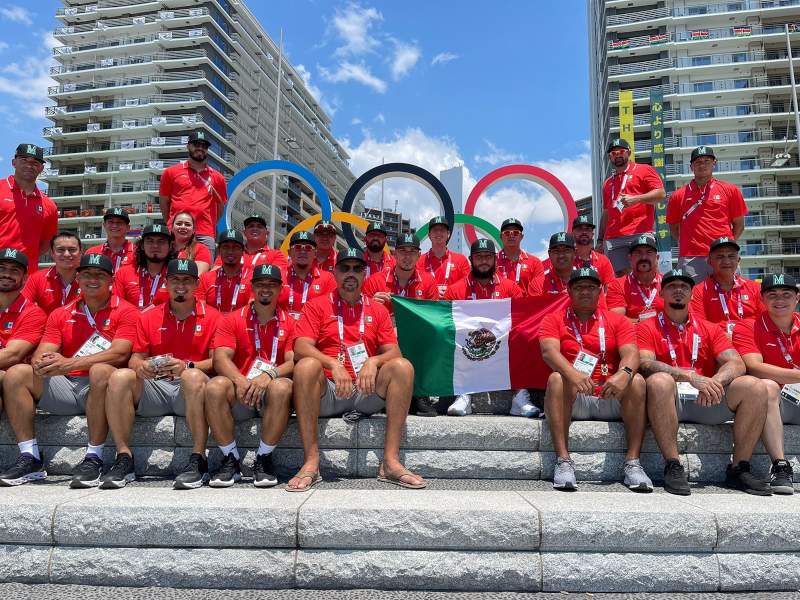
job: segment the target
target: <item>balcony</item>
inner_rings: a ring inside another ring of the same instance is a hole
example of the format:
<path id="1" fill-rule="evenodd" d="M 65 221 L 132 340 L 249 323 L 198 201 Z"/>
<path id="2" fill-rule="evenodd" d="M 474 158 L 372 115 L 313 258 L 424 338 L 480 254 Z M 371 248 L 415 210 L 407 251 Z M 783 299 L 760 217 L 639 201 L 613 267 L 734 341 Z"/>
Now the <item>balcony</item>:
<path id="1" fill-rule="evenodd" d="M 671 11 L 668 7 L 659 8 L 643 11 L 634 12 L 616 15 L 607 15 L 606 22 L 607 27 L 611 27 L 619 25 L 664 18 L 672 16 Z"/>
<path id="2" fill-rule="evenodd" d="M 779 102 L 745 104 L 683 109 L 684 110 L 665 110 L 663 114 L 664 124 L 676 121 L 701 121 L 711 119 L 723 119 L 730 118 L 739 120 L 743 117 L 769 115 L 791 114 L 792 111 L 788 110 L 789 100 Z M 650 113 L 634 114 L 634 126 L 650 126 Z M 609 118 L 610 128 L 619 128 L 619 116 L 613 116 Z"/>
<path id="3" fill-rule="evenodd" d="M 742 257 L 764 257 L 771 256 L 796 257 L 800 252 L 800 243 L 793 241 L 779 241 L 764 243 L 746 243 L 742 244 L 740 253 Z"/>
<path id="4" fill-rule="evenodd" d="M 51 67 L 49 72 L 51 76 L 56 76 L 98 69 L 102 69 L 171 61 L 182 61 L 205 58 L 209 55 L 205 49 L 191 49 L 132 56 L 121 56 L 105 58 L 98 61 L 55 66 Z"/>
<path id="5" fill-rule="evenodd" d="M 755 88 L 790 86 L 789 76 L 771 75 L 748 78 L 730 78 L 683 83 L 673 83 L 654 86 L 642 87 L 632 90 L 634 99 L 649 99 L 651 91 L 661 91 L 665 97 L 670 95 L 711 93 L 738 90 L 747 90 Z M 610 102 L 619 102 L 619 90 L 614 90 L 609 93 Z"/>
<path id="6" fill-rule="evenodd" d="M 793 158 L 789 163 L 781 167 L 771 167 L 772 159 L 752 159 L 726 160 L 718 161 L 715 173 L 746 171 L 756 171 L 760 170 L 781 171 L 788 169 L 796 169 L 800 167 L 796 158 Z M 666 164 L 666 172 L 667 176 L 693 176 L 689 163 Z"/>
<path id="7" fill-rule="evenodd" d="M 180 163 L 183 159 L 171 159 L 159 160 L 144 160 L 124 162 L 112 162 L 96 165 L 82 165 L 78 168 L 71 167 L 63 172 L 59 169 L 53 168 L 44 171 L 42 178 L 45 181 L 62 181 L 76 180 L 81 181 L 94 178 L 102 179 L 112 175 L 119 177 L 129 174 L 134 175 L 140 175 L 144 172 L 148 171 L 157 173 L 168 167 Z"/>
<path id="8" fill-rule="evenodd" d="M 664 138 L 664 148 L 693 148 L 703 145 L 712 145 L 727 146 L 740 144 L 786 142 L 787 131 L 777 131 L 766 129 L 723 133 L 705 134 L 690 136 L 668 136 Z M 635 145 L 636 152 L 649 152 L 652 148 L 652 140 L 636 140 Z M 795 138 L 794 131 L 788 131 L 789 141 Z"/>
<path id="9" fill-rule="evenodd" d="M 657 47 L 669 43 L 676 43 L 728 39 L 746 39 L 754 36 L 784 34 L 785 30 L 785 24 L 735 26 L 719 28 L 714 28 L 690 31 L 683 31 L 632 37 L 608 42 L 607 47 L 608 51 L 624 51 L 639 48 Z M 795 23 L 790 23 L 790 32 L 797 32 Z"/>
<path id="10" fill-rule="evenodd" d="M 204 101 L 204 95 L 201 91 L 176 94 L 157 94 L 145 97 L 117 99 L 111 101 L 65 106 L 51 106 L 45 107 L 45 116 L 57 118 L 69 115 L 83 116 L 83 114 L 115 109 L 122 109 L 129 110 L 135 107 L 151 105 L 176 103 L 182 105 L 180 109 L 186 107 L 190 104 Z"/>
<path id="11" fill-rule="evenodd" d="M 727 2 L 703 4 L 697 4 L 686 6 L 677 6 L 671 9 L 667 7 L 642 11 L 607 16 L 606 23 L 608 28 L 626 25 L 671 17 L 682 18 L 700 17 L 722 13 L 731 13 L 779 8 L 786 8 L 800 5 L 800 0 L 732 0 Z"/>
<path id="12" fill-rule="evenodd" d="M 793 226 L 800 225 L 800 222 L 793 216 L 769 215 L 745 215 L 745 227 L 750 228 L 788 226 Z"/>
<path id="13" fill-rule="evenodd" d="M 56 9 L 56 17 L 72 17 L 80 15 L 90 15 L 94 16 L 99 10 L 104 10 L 118 8 L 137 8 L 141 5 L 145 6 L 145 10 L 149 11 L 161 5 L 160 1 L 134 0 L 99 0 L 95 3 L 77 7 L 68 7 Z"/>
<path id="14" fill-rule="evenodd" d="M 205 28 L 199 28 L 195 29 L 185 30 L 162 31 L 154 34 L 150 34 L 133 37 L 97 41 L 80 45 L 66 46 L 57 46 L 52 49 L 53 54 L 56 56 L 68 55 L 80 52 L 92 52 L 105 49 L 106 50 L 118 48 L 123 49 L 128 46 L 146 44 L 146 43 L 170 41 L 203 37 L 210 37 L 210 31 Z"/>
<path id="15" fill-rule="evenodd" d="M 150 181 L 144 181 L 121 183 L 115 184 L 109 188 L 106 186 L 94 186 L 88 185 L 77 191 L 72 190 L 48 189 L 48 195 L 55 201 L 75 197 L 81 198 L 85 200 L 93 199 L 91 197 L 106 197 L 110 194 L 127 194 L 134 193 L 139 194 L 144 193 L 157 194 L 159 190 L 159 183 L 155 180 Z"/>
<path id="16" fill-rule="evenodd" d="M 205 7 L 167 11 L 163 10 L 159 12 L 157 16 L 152 15 L 132 16 L 99 20 L 92 22 L 60 27 L 55 29 L 54 36 L 59 37 L 96 31 L 105 31 L 109 29 L 114 29 L 134 26 L 139 27 L 151 24 L 178 19 L 194 18 L 208 16 L 210 12 Z"/>
<path id="17" fill-rule="evenodd" d="M 170 126 L 191 127 L 203 122 L 203 114 L 194 114 L 192 115 L 161 115 L 148 118 L 118 119 L 102 123 L 87 123 L 85 128 L 65 131 L 63 127 L 52 126 L 43 128 L 42 133 L 43 137 L 55 138 L 66 136 L 82 136 L 88 133 L 98 133 L 105 134 L 117 129 L 147 129 L 152 128 L 159 129 Z"/>
<path id="18" fill-rule="evenodd" d="M 787 59 L 788 55 L 784 50 L 756 50 L 748 52 L 722 53 L 698 56 L 667 58 L 625 64 L 609 65 L 608 70 L 609 76 L 617 76 L 669 69 L 679 69 L 699 67 L 705 68 L 723 65 L 770 61 Z M 793 57 L 800 57 L 800 49 L 793 49 Z"/>
<path id="19" fill-rule="evenodd" d="M 179 137 L 158 137 L 144 138 L 106 142 L 92 142 L 71 146 L 65 145 L 57 147 L 44 148 L 44 156 L 67 156 L 76 154 L 142 150 L 143 149 L 181 148 L 188 144 L 188 135 Z M 219 146 L 213 143 L 210 150 L 219 156 L 220 151 Z"/>
<path id="20" fill-rule="evenodd" d="M 193 70 L 178 72 L 160 73 L 155 75 L 135 77 L 124 77 L 106 80 L 99 80 L 76 83 L 65 83 L 59 86 L 52 86 L 48 88 L 48 95 L 52 97 L 62 95 L 80 96 L 82 91 L 89 95 L 94 95 L 99 90 L 105 90 L 111 88 L 151 85 L 158 88 L 167 87 L 153 85 L 160 83 L 178 83 L 180 88 L 189 85 L 197 85 L 188 83 L 207 79 L 203 70 Z"/>

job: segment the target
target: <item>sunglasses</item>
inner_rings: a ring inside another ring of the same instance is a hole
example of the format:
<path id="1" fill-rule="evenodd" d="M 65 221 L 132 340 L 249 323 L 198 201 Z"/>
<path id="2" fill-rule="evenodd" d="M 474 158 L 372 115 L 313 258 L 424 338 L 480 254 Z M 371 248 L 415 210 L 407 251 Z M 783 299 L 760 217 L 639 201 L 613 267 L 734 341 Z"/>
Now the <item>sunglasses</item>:
<path id="1" fill-rule="evenodd" d="M 313 245 L 309 244 L 296 244 L 290 247 L 292 248 L 290 249 L 295 250 L 301 252 L 309 252 L 314 250 L 315 248 Z"/>
<path id="2" fill-rule="evenodd" d="M 345 265 L 339 265 L 335 268 L 341 273 L 349 273 L 347 272 L 362 273 L 366 266 L 359 264 L 357 265 L 353 265 L 349 266 Z"/>

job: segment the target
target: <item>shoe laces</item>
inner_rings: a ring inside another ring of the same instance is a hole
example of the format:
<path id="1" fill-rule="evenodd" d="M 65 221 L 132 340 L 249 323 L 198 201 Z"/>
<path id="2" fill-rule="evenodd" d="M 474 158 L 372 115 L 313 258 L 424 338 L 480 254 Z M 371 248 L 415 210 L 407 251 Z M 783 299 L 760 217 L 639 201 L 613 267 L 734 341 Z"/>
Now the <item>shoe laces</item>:
<path id="1" fill-rule="evenodd" d="M 238 461 L 232 452 L 224 457 L 221 467 L 222 470 L 229 469 L 234 470 L 238 468 Z"/>
<path id="2" fill-rule="evenodd" d="M 126 453 L 122 453 L 117 456 L 114 463 L 108 473 L 113 476 L 119 475 L 123 476 L 127 473 L 132 462 L 131 456 Z"/>
<path id="3" fill-rule="evenodd" d="M 18 468 L 25 468 L 32 464 L 38 462 L 36 458 L 29 454 L 24 453 L 19 455 L 16 461 L 14 466 Z"/>
<path id="4" fill-rule="evenodd" d="M 624 466 L 625 473 L 636 472 L 644 473 L 644 470 L 640 463 L 639 459 L 635 460 L 625 461 Z"/>
<path id="5" fill-rule="evenodd" d="M 563 459 L 559 458 L 557 462 L 556 468 L 560 470 L 570 469 L 574 470 L 574 461 L 571 459 Z"/>
<path id="6" fill-rule="evenodd" d="M 357 423 L 360 419 L 364 417 L 364 413 L 362 413 L 356 410 L 351 411 L 347 412 L 342 415 L 342 419 L 350 423 Z"/>
<path id="7" fill-rule="evenodd" d="M 682 475 L 684 471 L 683 466 L 677 461 L 671 461 L 667 463 L 667 472 L 671 475 Z"/>

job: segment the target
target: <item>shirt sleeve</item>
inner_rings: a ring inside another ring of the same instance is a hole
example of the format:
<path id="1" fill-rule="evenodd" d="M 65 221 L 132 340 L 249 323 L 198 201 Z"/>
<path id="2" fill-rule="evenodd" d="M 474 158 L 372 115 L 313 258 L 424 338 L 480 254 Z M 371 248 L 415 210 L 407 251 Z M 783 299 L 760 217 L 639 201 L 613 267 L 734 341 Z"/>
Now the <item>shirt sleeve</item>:
<path id="1" fill-rule="evenodd" d="M 447 286 L 444 296 L 444 300 L 452 301 L 453 300 L 459 300 L 464 299 L 464 295 L 461 289 L 462 288 L 461 281 L 452 284 Z"/>
<path id="2" fill-rule="evenodd" d="M 668 224 L 676 224 L 680 223 L 681 217 L 681 208 L 683 197 L 682 188 L 672 193 L 668 200 L 666 218 Z"/>
<path id="3" fill-rule="evenodd" d="M 226 204 L 228 200 L 227 194 L 226 183 L 224 177 L 219 173 L 215 173 L 214 182 L 214 187 L 219 197 L 219 200 L 222 205 Z"/>
<path id="4" fill-rule="evenodd" d="M 606 298 L 607 302 L 607 306 L 609 309 L 616 308 L 627 308 L 627 302 L 624 293 L 624 284 L 618 279 L 614 279 L 608 284 Z"/>
<path id="5" fill-rule="evenodd" d="M 136 334 L 132 349 L 133 353 L 139 353 L 150 354 L 149 334 L 148 334 L 146 321 L 148 318 L 150 312 L 149 310 L 140 314 L 136 322 Z"/>
<path id="6" fill-rule="evenodd" d="M 321 312 L 314 301 L 306 303 L 303 309 L 300 320 L 297 324 L 295 331 L 295 337 L 303 337 L 315 340 L 319 339 L 319 333 L 321 329 Z"/>
<path id="7" fill-rule="evenodd" d="M 211 256 L 209 249 L 203 244 L 199 242 L 195 242 L 194 261 L 206 262 L 210 265 L 212 263 Z"/>
<path id="8" fill-rule="evenodd" d="M 236 324 L 235 318 L 238 312 L 232 312 L 222 316 L 218 324 L 217 329 L 212 344 L 212 348 L 226 347 L 235 350 L 237 347 Z"/>
<path id="9" fill-rule="evenodd" d="M 205 301 L 209 287 L 209 277 L 206 276 L 210 273 L 213 273 L 213 271 L 209 271 L 203 274 L 202 274 L 199 280 L 198 285 L 195 291 L 195 298 L 202 301 Z"/>
<path id="10" fill-rule="evenodd" d="M 48 199 L 47 204 L 46 213 L 41 234 L 41 240 L 46 240 L 49 242 L 57 232 L 58 224 L 58 211 L 56 206 L 52 201 Z"/>
<path id="11" fill-rule="evenodd" d="M 380 305 L 374 305 L 374 312 L 377 322 L 378 320 L 377 335 L 377 340 L 378 346 L 389 345 L 397 345 L 398 341 L 390 314 L 386 308 Z"/>
<path id="12" fill-rule="evenodd" d="M 653 336 L 653 330 L 650 323 L 653 319 L 648 320 L 643 322 L 637 323 L 635 328 L 637 341 L 640 351 L 643 350 L 649 351 L 657 355 L 658 350 L 657 349 L 655 340 Z"/>
<path id="13" fill-rule="evenodd" d="M 508 290 L 508 294 L 509 298 L 521 298 L 523 295 L 523 291 L 516 282 L 509 280 L 504 280 L 507 282 L 506 286 Z"/>
<path id="14" fill-rule="evenodd" d="M 607 285 L 615 279 L 615 273 L 610 261 L 605 255 L 600 254 L 598 261 L 598 273 L 600 276 L 602 284 Z"/>
<path id="15" fill-rule="evenodd" d="M 423 278 L 423 299 L 428 300 L 438 300 L 439 298 L 438 288 L 434 281 L 432 277 Z"/>
<path id="16" fill-rule="evenodd" d="M 120 339 L 135 342 L 137 333 L 136 327 L 138 322 L 139 312 L 132 304 L 121 302 L 118 308 L 119 313 L 117 316 L 118 324 L 112 342 Z"/>
<path id="17" fill-rule="evenodd" d="M 38 304 L 40 290 L 38 283 L 42 280 L 38 274 L 46 271 L 36 271 L 38 272 L 30 276 L 29 276 L 21 292 L 24 297 L 31 302 Z"/>
<path id="18" fill-rule="evenodd" d="M 22 340 L 37 346 L 40 341 L 47 321 L 47 317 L 43 311 L 37 306 L 31 306 L 21 314 L 15 324 L 10 337 L 9 341 L 18 340 Z"/>
<path id="19" fill-rule="evenodd" d="M 603 208 L 607 211 L 611 206 L 611 176 L 604 181 L 602 188 Z"/>
<path id="20" fill-rule="evenodd" d="M 538 336 L 540 339 L 549 338 L 561 340 L 559 321 L 560 313 L 550 313 L 543 319 Z"/>
<path id="21" fill-rule="evenodd" d="M 62 328 L 66 313 L 63 309 L 59 309 L 50 314 L 47 320 L 44 333 L 40 342 L 54 344 L 61 347 L 63 342 Z"/>
<path id="22" fill-rule="evenodd" d="M 727 350 L 735 349 L 731 341 L 721 328 L 705 321 L 707 325 L 706 329 L 709 336 L 713 354 L 715 358 Z"/>
<path id="23" fill-rule="evenodd" d="M 755 340 L 755 319 L 746 319 L 737 323 L 733 330 L 732 341 L 734 347 L 740 355 L 751 354 L 761 354 L 761 350 L 758 346 Z"/>
<path id="24" fill-rule="evenodd" d="M 364 294 L 371 298 L 378 292 L 383 290 L 379 279 L 384 275 L 381 273 L 375 273 L 368 278 L 364 284 L 363 289 Z"/>
<path id="25" fill-rule="evenodd" d="M 645 167 L 642 174 L 642 181 L 646 184 L 645 186 L 648 192 L 657 189 L 664 188 L 664 184 L 656 169 L 649 165 L 641 165 Z"/>
<path id="26" fill-rule="evenodd" d="M 690 303 L 690 311 L 693 316 L 705 320 L 706 318 L 704 299 L 704 283 L 696 285 L 692 291 L 692 295 Z"/>
<path id="27" fill-rule="evenodd" d="M 160 181 L 159 188 L 159 195 L 168 197 L 172 195 L 173 188 L 172 183 L 172 173 L 171 169 L 166 169 L 162 174 Z"/>
<path id="28" fill-rule="evenodd" d="M 542 295 L 543 291 L 544 274 L 532 277 L 528 285 L 527 293 L 529 297 L 533 297 Z"/>
<path id="29" fill-rule="evenodd" d="M 632 322 L 626 316 L 615 313 L 607 313 L 614 324 L 614 328 L 617 340 L 617 346 L 620 347 L 626 345 L 637 343 L 636 330 Z M 613 317 L 609 315 L 614 315 Z"/>

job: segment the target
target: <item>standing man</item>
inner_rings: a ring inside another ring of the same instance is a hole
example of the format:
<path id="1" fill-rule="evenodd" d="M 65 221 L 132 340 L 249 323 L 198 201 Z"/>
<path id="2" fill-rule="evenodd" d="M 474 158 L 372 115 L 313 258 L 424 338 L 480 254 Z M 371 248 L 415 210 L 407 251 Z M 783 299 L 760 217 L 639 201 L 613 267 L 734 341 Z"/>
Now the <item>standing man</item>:
<path id="1" fill-rule="evenodd" d="M 336 289 L 336 283 L 332 274 L 316 265 L 315 260 L 316 241 L 308 231 L 300 231 L 291 236 L 289 248 L 289 255 L 291 262 L 287 272 L 286 281 L 278 299 L 278 305 L 282 310 L 287 311 L 290 317 L 296 321 L 300 319 L 301 312 L 307 301 L 322 295 L 327 294 Z"/>
<path id="2" fill-rule="evenodd" d="M 730 338 L 736 324 L 744 319 L 752 318 L 762 313 L 764 309 L 759 288 L 757 283 L 737 275 L 738 266 L 740 261 L 739 253 L 740 247 L 733 238 L 724 237 L 714 240 L 710 245 L 707 262 L 711 269 L 711 273 L 702 284 L 694 287 L 690 308 L 692 315 L 720 325 Z"/>
<path id="3" fill-rule="evenodd" d="M 712 147 L 701 146 L 691 151 L 690 164 L 695 179 L 671 194 L 667 210 L 667 219 L 673 237 L 679 240 L 679 267 L 685 270 L 697 283 L 701 283 L 711 272 L 711 267 L 706 259 L 711 241 L 722 237 L 738 239 L 744 230 L 744 217 L 748 212 L 742 193 L 736 185 L 717 180 L 712 175 L 717 162 Z"/>
<path id="4" fill-rule="evenodd" d="M 188 212 L 194 217 L 197 240 L 207 246 L 213 258 L 215 250 L 214 238 L 216 223 L 227 201 L 226 183 L 223 175 L 208 165 L 207 156 L 210 145 L 210 139 L 205 131 L 199 130 L 190 133 L 187 147 L 188 159 L 165 169 L 160 179 L 159 200 L 162 216 L 167 221 L 167 225 L 171 227 L 173 217 L 180 212 Z"/>
<path id="5" fill-rule="evenodd" d="M 554 473 L 553 488 L 565 490 L 577 490 L 574 464 L 570 457 L 568 443 L 571 420 L 622 420 L 625 428 L 627 447 L 624 465 L 624 484 L 636 492 L 651 492 L 654 486 L 640 465 L 640 455 L 647 422 L 645 403 L 645 382 L 636 372 L 640 363 L 633 324 L 623 316 L 600 307 L 601 281 L 598 273 L 589 267 L 574 271 L 569 280 L 568 288 L 570 306 L 546 316 L 542 323 L 539 338 L 543 360 L 553 371 L 548 380 L 545 396 L 545 412 L 557 458 Z"/>
<path id="6" fill-rule="evenodd" d="M 166 268 L 169 261 L 175 257 L 175 253 L 171 246 L 172 234 L 164 224 L 153 224 L 145 227 L 141 236 L 136 245 L 135 255 L 133 263 L 122 267 L 114 276 L 114 294 L 122 298 L 142 310 L 153 304 L 161 304 L 167 301 L 169 296 L 166 287 Z"/>
<path id="7" fill-rule="evenodd" d="M 221 312 L 226 313 L 247 305 L 250 300 L 250 288 L 247 282 L 249 269 L 243 266 L 244 237 L 238 230 L 229 229 L 220 234 L 217 241 L 218 252 L 223 265 L 202 275 L 195 296 Z"/>
<path id="8" fill-rule="evenodd" d="M 314 227 L 314 238 L 316 242 L 316 266 L 325 271 L 333 272 L 335 267 L 336 255 L 335 247 L 336 239 L 336 229 L 330 221 L 322 220 Z"/>
<path id="9" fill-rule="evenodd" d="M 285 271 L 288 265 L 286 257 L 280 250 L 268 248 L 267 242 L 269 231 L 265 217 L 258 214 L 252 214 L 243 221 L 244 231 L 244 250 L 242 258 L 242 264 L 245 270 L 252 273 L 255 266 L 259 264 L 273 264 Z M 213 266 L 218 267 L 222 265 L 221 257 L 217 256 Z"/>
<path id="10" fill-rule="evenodd" d="M 391 270 L 394 265 L 394 260 L 392 256 L 385 252 L 387 236 L 387 233 L 382 223 L 378 222 L 370 222 L 366 229 L 365 240 L 366 247 L 364 256 L 367 264 L 366 278 L 386 270 Z"/>
<path id="11" fill-rule="evenodd" d="M 658 271 L 658 258 L 657 243 L 655 237 L 649 234 L 642 234 L 632 244 L 629 251 L 629 264 L 631 272 L 613 280 L 607 287 L 607 306 L 612 312 L 623 314 L 635 323 L 654 317 L 663 307 L 663 300 L 659 294 L 661 277 Z"/>
<path id="12" fill-rule="evenodd" d="M 48 315 L 54 310 L 75 300 L 81 293 L 76 279 L 77 271 L 81 257 L 81 245 L 78 236 L 70 232 L 59 232 L 50 241 L 51 254 L 55 262 L 55 266 L 33 273 L 27 280 L 23 293 L 28 299 L 38 305 Z"/>
<path id="13" fill-rule="evenodd" d="M 745 374 L 745 365 L 729 340 L 718 327 L 691 314 L 689 304 L 694 281 L 684 270 L 676 269 L 663 276 L 661 290 L 665 310 L 638 325 L 637 334 L 641 364 L 640 370 L 647 382 L 647 412 L 653 433 L 666 463 L 664 471 L 664 487 L 667 492 L 679 495 L 690 495 L 687 475 L 679 460 L 677 437 L 679 422 L 686 422 L 718 425 L 733 419 L 733 465 L 727 465 L 726 484 L 754 495 L 771 495 L 770 486 L 750 473 L 750 459 L 764 427 L 767 410 L 767 391 L 763 381 Z"/>
<path id="14" fill-rule="evenodd" d="M 400 461 L 400 444 L 412 396 L 414 371 L 410 362 L 402 358 L 388 311 L 362 294 L 366 263 L 361 252 L 353 247 L 338 253 L 335 274 L 338 290 L 307 303 L 295 332 L 295 354 L 298 359 L 294 369 L 294 401 L 304 453 L 304 463 L 300 470 L 288 483 L 287 491 L 305 492 L 321 480 L 319 472 L 318 417 L 323 416 L 372 414 L 385 408 L 387 414 L 383 460 L 378 471 L 378 480 L 413 489 L 425 488 L 427 483 L 419 476 L 406 469 Z"/>
<path id="15" fill-rule="evenodd" d="M 82 297 L 49 315 L 42 340 L 34 353 L 31 364 L 19 363 L 10 368 L 3 379 L 4 396 L 8 418 L 17 440 L 20 454 L 15 464 L 0 475 L 0 485 L 15 486 L 46 477 L 44 463 L 34 432 L 34 416 L 37 409 L 56 415 L 86 415 L 90 434 L 85 460 L 76 467 L 70 487 L 91 487 L 98 486 L 103 449 L 108 432 L 104 403 L 108 378 L 115 368 L 127 363 L 135 335 L 135 326 L 138 315 L 136 308 L 111 293 L 112 267 L 110 260 L 103 255 L 84 255 L 79 266 L 78 282 L 82 291 Z"/>
<path id="16" fill-rule="evenodd" d="M 447 248 L 451 233 L 449 224 L 443 216 L 437 216 L 429 221 L 428 235 L 432 245 L 431 249 L 418 260 L 418 267 L 433 276 L 439 292 L 439 298 L 443 299 L 448 286 L 458 282 L 470 273 L 470 264 L 466 257 Z"/>
<path id="17" fill-rule="evenodd" d="M 253 417 L 261 412 L 261 435 L 253 470 L 254 486 L 259 487 L 272 487 L 278 483 L 272 460 L 272 453 L 286 430 L 292 407 L 292 383 L 293 359 L 292 342 L 295 320 L 277 305 L 282 288 L 281 270 L 275 265 L 258 265 L 251 278 L 254 299 L 248 305 L 225 316 L 214 340 L 214 369 L 218 374 L 206 387 L 206 414 L 213 435 L 224 457 L 221 467 L 209 483 L 213 487 L 229 487 L 241 478 L 240 457 L 235 438 L 235 422 Z"/>
<path id="18" fill-rule="evenodd" d="M 524 237 L 522 222 L 514 218 L 507 218 L 500 226 L 502 247 L 497 256 L 497 270 L 500 275 L 515 282 L 526 295 L 531 280 L 541 277 L 544 270 L 541 259 L 529 254 L 521 249 L 521 243 Z"/>
<path id="19" fill-rule="evenodd" d="M 111 260 L 115 274 L 122 266 L 133 263 L 135 255 L 135 245 L 126 237 L 130 230 L 130 217 L 126 211 L 118 207 L 108 208 L 103 217 L 104 228 L 106 232 L 106 242 L 100 245 L 93 246 L 86 251 L 87 255 L 97 253 L 105 255 Z"/>
<path id="20" fill-rule="evenodd" d="M 169 300 L 161 305 L 149 307 L 139 315 L 136 327 L 136 337 L 128 367 L 115 370 L 109 379 L 105 400 L 105 411 L 117 451 L 114 466 L 102 477 L 100 487 L 104 489 L 118 489 L 135 479 L 133 455 L 129 443 L 135 418 L 174 415 L 185 416 L 193 440 L 192 457 L 186 470 L 176 478 L 175 489 L 187 489 L 200 486 L 208 471 L 205 456 L 208 428 L 204 412 L 206 384 L 212 371 L 211 344 L 220 320 L 220 313 L 194 298 L 199 271 L 194 261 L 173 258 L 168 265 L 166 278 Z M 200 459 L 192 460 L 198 454 Z"/>
<path id="21" fill-rule="evenodd" d="M 550 237 L 548 251 L 548 260 L 549 264 L 545 269 L 541 277 L 531 279 L 528 289 L 528 296 L 534 297 L 543 296 L 553 297 L 558 295 L 567 294 L 568 286 L 568 280 L 574 268 L 575 250 L 575 237 L 569 232 L 557 232 Z"/>
<path id="22" fill-rule="evenodd" d="M 17 147 L 12 164 L 14 168 L 14 174 L 0 181 L 0 247 L 16 248 L 25 252 L 29 262 L 28 272 L 32 273 L 38 270 L 39 256 L 48 250 L 50 239 L 55 235 L 58 224 L 58 211 L 55 205 L 36 185 L 36 179 L 44 168 L 43 148 L 33 144 L 21 144 Z"/>
<path id="23" fill-rule="evenodd" d="M 596 270 L 600 276 L 603 286 L 607 286 L 615 277 L 615 271 L 609 259 L 604 255 L 594 250 L 593 244 L 595 227 L 589 216 L 581 215 L 574 219 L 572 225 L 572 231 L 576 244 L 576 253 L 574 265 L 576 269 L 585 268 L 592 268 Z"/>
<path id="24" fill-rule="evenodd" d="M 605 252 L 618 276 L 626 274 L 628 269 L 628 249 L 635 238 L 644 233 L 654 235 L 655 205 L 666 197 L 663 183 L 656 170 L 651 166 L 630 161 L 630 146 L 626 140 L 618 138 L 611 141 L 607 150 L 614 172 L 603 184 L 603 210 L 597 244 L 599 250 Z"/>

